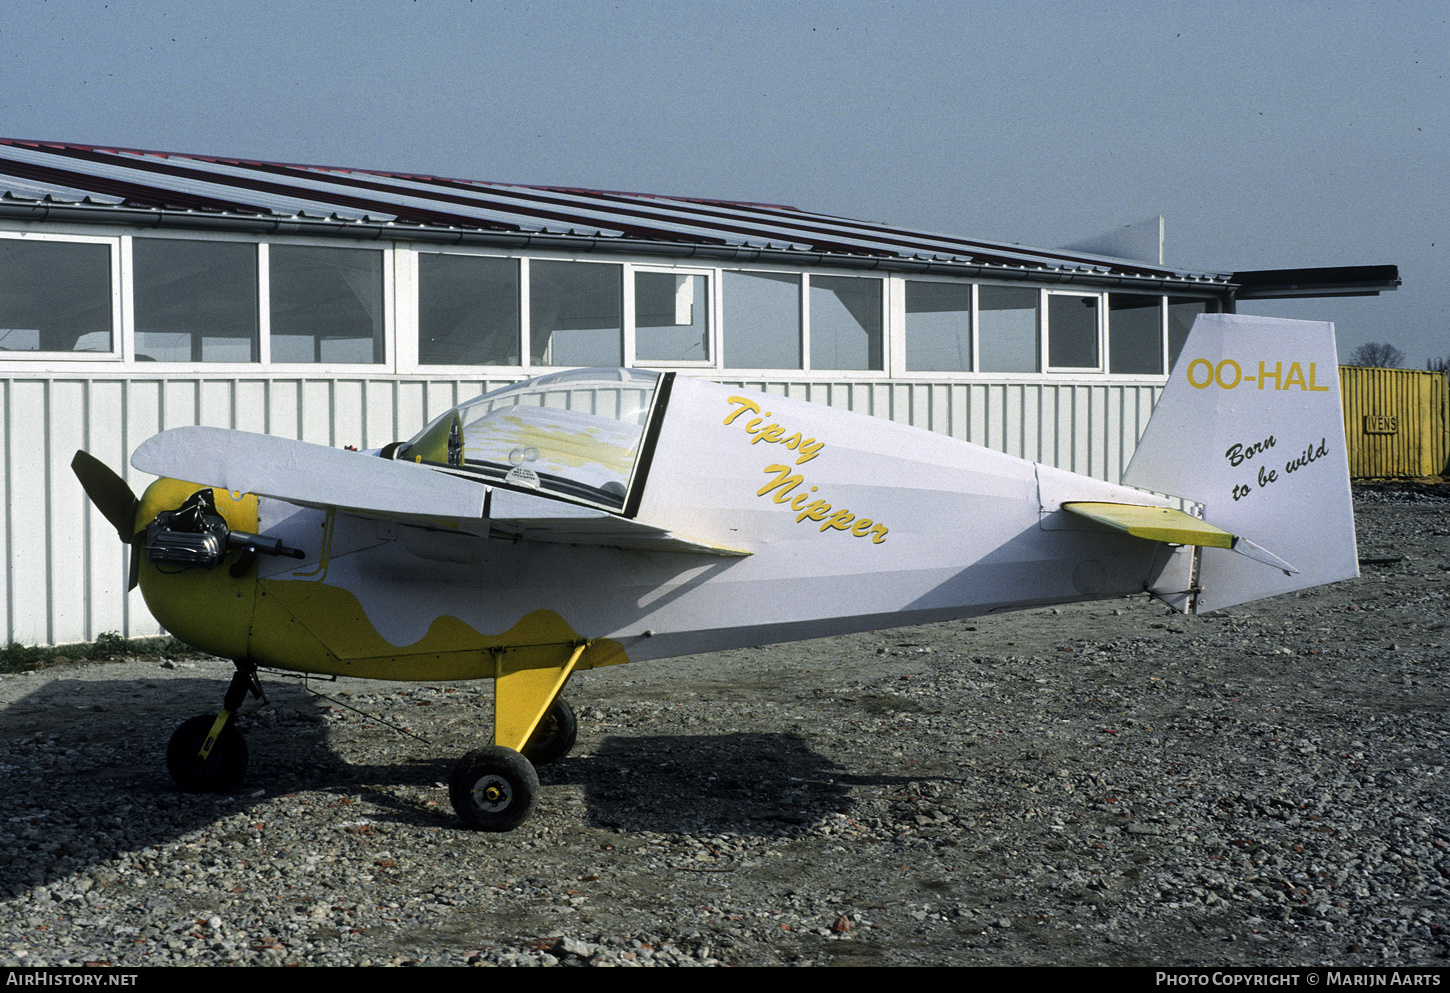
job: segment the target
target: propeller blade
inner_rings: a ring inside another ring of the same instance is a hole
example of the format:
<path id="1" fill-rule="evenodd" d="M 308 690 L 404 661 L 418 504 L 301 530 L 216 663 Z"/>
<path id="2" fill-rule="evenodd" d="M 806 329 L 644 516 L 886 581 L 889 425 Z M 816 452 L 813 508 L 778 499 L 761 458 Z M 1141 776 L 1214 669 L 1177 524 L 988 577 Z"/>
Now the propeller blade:
<path id="1" fill-rule="evenodd" d="M 137 535 L 130 544 L 129 553 L 128 591 L 136 589 L 139 582 L 139 570 L 144 541 L 144 532 Z"/>
<path id="2" fill-rule="evenodd" d="M 121 541 L 129 545 L 133 543 L 136 508 L 139 501 L 126 482 L 107 465 L 82 450 L 77 450 L 70 466 L 92 502 L 106 519 L 114 526 Z"/>

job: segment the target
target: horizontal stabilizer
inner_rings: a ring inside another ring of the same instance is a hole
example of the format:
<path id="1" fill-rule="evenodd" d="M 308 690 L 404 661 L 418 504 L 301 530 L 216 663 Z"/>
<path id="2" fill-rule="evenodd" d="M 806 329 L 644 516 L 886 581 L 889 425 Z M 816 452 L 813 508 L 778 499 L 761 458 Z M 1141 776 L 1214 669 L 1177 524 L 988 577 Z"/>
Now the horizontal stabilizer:
<path id="1" fill-rule="evenodd" d="M 1290 574 L 1296 574 L 1298 570 L 1259 545 L 1177 509 L 1113 503 L 1066 502 L 1061 505 L 1064 510 L 1139 538 L 1167 543 L 1229 549 Z"/>
<path id="2" fill-rule="evenodd" d="M 1232 548 L 1234 535 L 1177 509 L 1113 503 L 1064 502 L 1062 509 L 1140 538 L 1148 540 L 1179 544 Z"/>

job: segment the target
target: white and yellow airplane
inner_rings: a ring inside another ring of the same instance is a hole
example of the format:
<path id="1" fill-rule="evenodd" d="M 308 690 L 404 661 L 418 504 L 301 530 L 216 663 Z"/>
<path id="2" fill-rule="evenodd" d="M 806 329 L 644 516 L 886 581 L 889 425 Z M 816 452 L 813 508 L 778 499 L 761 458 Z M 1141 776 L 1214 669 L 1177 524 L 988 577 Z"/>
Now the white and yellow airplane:
<path id="1" fill-rule="evenodd" d="M 233 721 L 262 668 L 396 680 L 495 679 L 494 744 L 465 754 L 451 775 L 450 798 L 462 819 L 476 828 L 507 831 L 527 818 L 539 787 L 534 765 L 558 759 L 575 743 L 576 721 L 560 693 L 572 673 L 593 667 L 1131 594 L 1151 594 L 1184 612 L 1199 612 L 1358 575 L 1332 325 L 1222 315 L 1199 318 L 1125 475 L 1129 489 L 876 418 L 662 372 L 589 369 L 550 374 L 479 396 L 436 419 L 414 438 L 368 454 L 205 426 L 169 429 L 138 447 L 131 465 L 157 478 L 138 501 L 116 473 L 81 451 L 72 465 L 92 500 L 132 548 L 132 571 L 155 618 L 178 638 L 237 665 L 221 710 L 183 723 L 168 746 L 168 767 L 183 791 L 229 790 L 244 775 L 247 748 Z M 1204 509 L 1203 519 L 1179 509 L 1184 499 Z"/>

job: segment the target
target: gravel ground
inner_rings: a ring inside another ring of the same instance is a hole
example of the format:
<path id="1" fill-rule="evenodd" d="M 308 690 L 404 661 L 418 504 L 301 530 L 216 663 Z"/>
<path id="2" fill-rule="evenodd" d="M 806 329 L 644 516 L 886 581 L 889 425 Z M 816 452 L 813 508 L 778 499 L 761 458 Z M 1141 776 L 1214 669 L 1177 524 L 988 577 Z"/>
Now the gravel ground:
<path id="1" fill-rule="evenodd" d="M 601 670 L 577 677 L 567 694 L 581 716 L 580 744 L 568 759 L 543 769 L 538 813 L 512 835 L 464 831 L 448 805 L 445 786 L 453 759 L 488 736 L 488 684 L 313 683 L 322 693 L 426 737 L 409 739 L 282 678 L 267 683 L 272 704 L 242 719 L 253 761 L 243 790 L 229 797 L 178 795 L 164 770 L 163 745 L 178 722 L 218 706 L 229 671 L 224 663 L 135 660 L 0 677 L 0 964 L 855 965 L 1440 965 L 1450 956 L 1450 801 L 1446 768 L 1450 500 L 1436 490 L 1359 494 L 1361 579 L 1200 618 L 1182 618 L 1140 598 Z"/>

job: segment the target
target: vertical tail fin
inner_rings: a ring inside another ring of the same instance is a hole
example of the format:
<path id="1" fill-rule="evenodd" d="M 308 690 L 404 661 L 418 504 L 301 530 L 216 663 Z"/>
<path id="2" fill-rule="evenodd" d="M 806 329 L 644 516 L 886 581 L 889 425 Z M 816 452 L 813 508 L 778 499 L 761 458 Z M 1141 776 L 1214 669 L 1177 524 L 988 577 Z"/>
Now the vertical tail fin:
<path id="1" fill-rule="evenodd" d="M 1293 574 L 1223 548 L 1202 548 L 1193 611 L 1199 613 L 1359 575 L 1333 324 L 1235 315 L 1203 315 L 1197 319 L 1122 481 L 1126 484 L 1178 496 L 1203 505 L 1205 520 L 1263 547 L 1299 570 Z"/>

